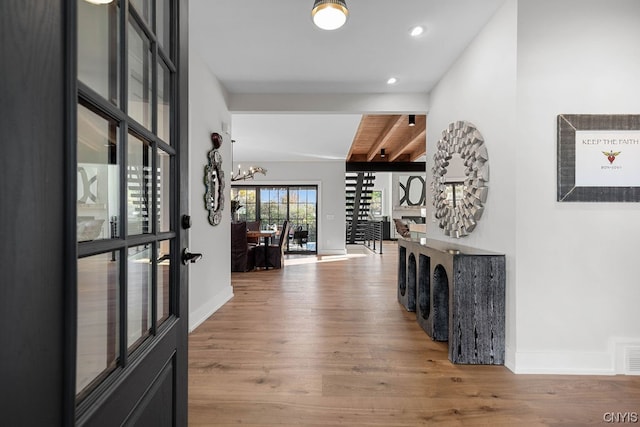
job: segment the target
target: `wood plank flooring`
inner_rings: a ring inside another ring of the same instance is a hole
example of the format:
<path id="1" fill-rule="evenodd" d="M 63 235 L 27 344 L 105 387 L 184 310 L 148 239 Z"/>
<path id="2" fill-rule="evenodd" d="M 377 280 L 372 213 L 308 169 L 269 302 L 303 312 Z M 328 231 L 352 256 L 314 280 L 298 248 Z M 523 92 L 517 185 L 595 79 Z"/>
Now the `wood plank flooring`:
<path id="1" fill-rule="evenodd" d="M 453 365 L 447 360 L 447 343 L 432 342 L 415 321 L 415 315 L 404 310 L 396 299 L 397 253 L 395 243 L 385 243 L 383 256 L 356 248 L 348 257 L 288 258 L 285 269 L 231 274 L 235 297 L 191 334 L 189 348 L 189 424 L 193 426 L 225 425 L 288 426 L 362 426 L 477 425 L 530 426 L 603 424 L 605 413 L 640 413 L 640 376 L 571 376 L 515 375 L 502 366 L 475 366 Z"/>

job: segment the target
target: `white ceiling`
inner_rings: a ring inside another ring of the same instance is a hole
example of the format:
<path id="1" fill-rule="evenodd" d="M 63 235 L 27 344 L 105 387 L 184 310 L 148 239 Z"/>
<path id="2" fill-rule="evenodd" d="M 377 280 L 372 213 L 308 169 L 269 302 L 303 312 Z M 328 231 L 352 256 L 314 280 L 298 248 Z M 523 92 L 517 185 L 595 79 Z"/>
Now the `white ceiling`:
<path id="1" fill-rule="evenodd" d="M 314 27 L 310 15 L 314 0 L 190 0 L 190 42 L 230 94 L 248 94 L 319 94 L 428 93 L 505 0 L 347 0 L 350 16 L 344 27 L 335 31 L 324 31 Z M 234 148 L 234 161 L 247 159 L 260 160 L 343 159 L 346 155 L 359 122 L 359 116 L 315 114 L 296 115 L 282 114 L 233 114 L 232 138 L 237 141 Z M 416 25 L 425 26 L 425 32 L 419 38 L 412 38 L 408 32 Z M 399 80 L 394 86 L 386 85 L 387 79 L 393 76 Z"/>
<path id="2" fill-rule="evenodd" d="M 250 160 L 273 161 L 306 161 L 345 160 L 361 118 L 360 114 L 242 114 L 233 114 L 232 138 L 236 141 L 233 148 L 234 162 Z"/>

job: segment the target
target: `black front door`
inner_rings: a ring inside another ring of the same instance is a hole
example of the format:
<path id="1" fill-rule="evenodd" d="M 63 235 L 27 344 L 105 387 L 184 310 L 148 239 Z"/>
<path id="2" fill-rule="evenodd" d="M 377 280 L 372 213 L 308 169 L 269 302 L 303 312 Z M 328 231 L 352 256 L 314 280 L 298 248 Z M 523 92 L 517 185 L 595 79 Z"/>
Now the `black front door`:
<path id="1" fill-rule="evenodd" d="M 0 256 L 5 264 L 0 271 L 0 411 L 3 425 L 154 425 L 187 425 L 187 270 L 179 260 L 187 238 L 178 218 L 187 209 L 187 2 L 175 0 L 115 0 L 107 5 L 81 0 L 8 0 L 0 2 L 0 231 Z"/>
<path id="2" fill-rule="evenodd" d="M 103 4 L 78 0 L 75 4 L 77 75 L 77 105 L 74 130 L 76 134 L 75 157 L 76 195 L 75 213 L 77 249 L 75 315 L 75 420 L 78 425 L 182 425 L 186 423 L 187 383 L 187 272 L 180 255 L 186 246 L 186 234 L 178 221 L 187 206 L 186 153 L 186 24 L 178 18 L 187 18 L 185 3 L 172 0 L 124 0 Z"/>

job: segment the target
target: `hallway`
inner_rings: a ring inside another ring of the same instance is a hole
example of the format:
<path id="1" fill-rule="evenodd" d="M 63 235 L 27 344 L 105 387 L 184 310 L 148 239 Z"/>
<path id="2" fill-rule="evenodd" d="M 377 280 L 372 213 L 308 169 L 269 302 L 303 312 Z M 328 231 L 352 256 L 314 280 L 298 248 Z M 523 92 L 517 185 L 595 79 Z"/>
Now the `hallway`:
<path id="1" fill-rule="evenodd" d="M 239 424 L 307 426 L 349 425 L 405 426 L 426 425 L 580 425 L 603 422 L 608 413 L 640 413 L 640 376 L 569 376 L 515 375 L 503 366 L 474 366 L 452 365 L 447 358 L 447 343 L 432 342 L 415 321 L 415 314 L 404 311 L 396 299 L 397 249 L 395 242 L 385 242 L 384 255 L 374 254 L 361 247 L 351 247 L 346 257 L 289 257 L 286 269 L 232 274 L 235 297 L 195 330 L 189 338 L 189 424 L 194 426 Z"/>

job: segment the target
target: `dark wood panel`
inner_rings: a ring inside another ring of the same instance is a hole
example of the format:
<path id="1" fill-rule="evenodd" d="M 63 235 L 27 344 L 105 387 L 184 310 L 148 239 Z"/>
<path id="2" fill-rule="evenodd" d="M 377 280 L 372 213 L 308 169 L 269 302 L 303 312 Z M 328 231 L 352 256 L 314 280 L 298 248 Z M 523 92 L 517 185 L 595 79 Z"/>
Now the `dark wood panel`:
<path id="1" fill-rule="evenodd" d="M 169 427 L 173 426 L 174 418 L 174 404 L 175 394 L 174 371 L 174 359 L 172 359 L 160 373 L 148 392 L 125 423 L 126 426 L 147 427 Z"/>
<path id="2" fill-rule="evenodd" d="M 3 425 L 61 425 L 69 412 L 64 412 L 64 319 L 65 265 L 64 237 L 65 163 L 65 97 L 63 0 L 3 0 L 0 4 L 0 168 L 0 258 L 4 264 L 0 272 L 0 327 L 1 333 L 0 364 L 0 412 Z"/>
<path id="3" fill-rule="evenodd" d="M 452 307 L 456 307 L 453 312 L 450 337 L 455 337 L 450 344 L 450 360 L 455 363 L 476 364 L 503 364 L 505 351 L 505 261 L 503 256 L 456 256 L 454 260 L 454 267 L 452 284 L 454 288 L 452 293 L 453 301 Z"/>
<path id="4" fill-rule="evenodd" d="M 128 375 L 122 375 L 102 393 L 98 400 L 90 405 L 90 409 L 82 414 L 78 421 L 78 426 L 109 427 L 113 425 L 114 420 L 126 420 L 135 413 L 137 417 L 145 419 L 153 414 L 144 414 L 144 404 L 163 397 L 168 392 L 166 388 L 168 384 L 151 385 L 164 375 L 168 365 L 173 371 L 176 360 L 176 344 L 179 333 L 178 328 L 174 326 L 167 329 L 166 333 L 151 347 L 143 350 L 144 354 L 136 355 L 133 366 L 129 370 Z M 162 415 L 175 414 L 175 408 L 168 408 Z M 171 388 L 173 394 L 175 388 L 172 381 Z M 154 396 L 159 392 L 161 396 Z M 155 403 L 149 407 L 154 408 Z M 175 404 L 172 399 L 171 405 Z"/>

